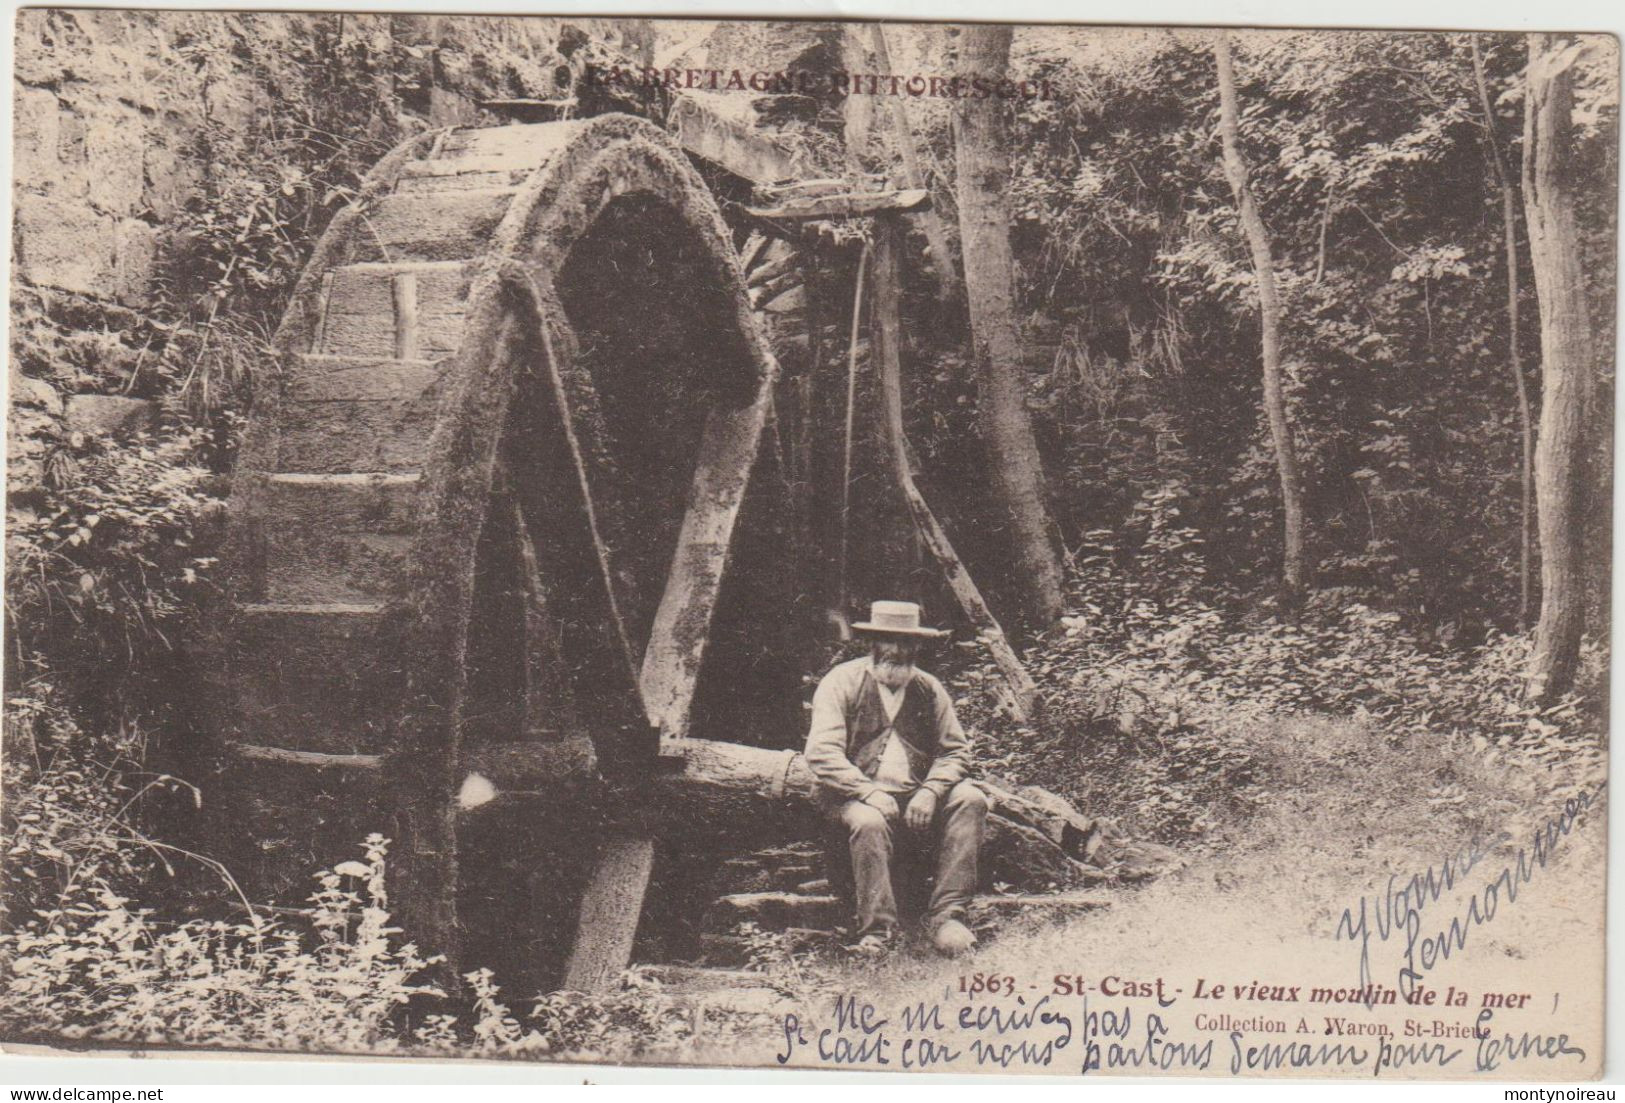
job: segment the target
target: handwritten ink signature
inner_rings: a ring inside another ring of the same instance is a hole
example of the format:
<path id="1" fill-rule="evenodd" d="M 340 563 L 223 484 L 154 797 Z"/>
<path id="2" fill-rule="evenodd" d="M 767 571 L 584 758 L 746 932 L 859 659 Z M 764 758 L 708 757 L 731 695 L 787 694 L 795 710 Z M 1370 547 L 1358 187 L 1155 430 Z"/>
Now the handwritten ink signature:
<path id="1" fill-rule="evenodd" d="M 1555 1036 L 1525 1033 L 1515 1037 L 1510 1033 L 1504 1033 L 1498 1038 L 1493 1035 L 1487 1025 L 1493 1017 L 1493 1012 L 1486 1008 L 1476 1017 L 1475 1036 L 1478 1040 L 1475 1056 L 1475 1072 L 1497 1072 L 1502 1061 L 1526 1060 L 1532 1058 L 1551 1060 L 1564 1056 L 1572 1056 L 1583 1063 L 1586 1054 L 1584 1049 L 1571 1045 L 1568 1034 L 1562 1033 Z"/>
<path id="2" fill-rule="evenodd" d="M 1403 963 L 1398 972 L 1398 986 L 1403 997 L 1410 1002 L 1426 972 L 1465 946 L 1470 930 L 1493 920 L 1503 896 L 1508 903 L 1516 902 L 1519 888 L 1533 879 L 1536 869 L 1545 867 L 1562 841 L 1606 787 L 1606 781 L 1593 792 L 1584 792 L 1566 801 L 1561 812 L 1538 826 L 1529 845 L 1520 847 L 1514 859 L 1469 899 L 1464 915 L 1455 916 L 1433 936 L 1422 933 L 1422 910 L 1452 890 L 1496 847 L 1514 836 L 1504 831 L 1486 841 L 1475 838 L 1457 852 L 1447 855 L 1438 867 L 1431 866 L 1400 883 L 1400 874 L 1391 875 L 1379 898 L 1361 897 L 1356 909 L 1346 907 L 1338 923 L 1336 938 L 1360 942 L 1360 987 L 1367 992 L 1363 1002 L 1368 1009 L 1372 1006 L 1371 939 L 1387 942 L 1398 930 L 1404 937 Z"/>

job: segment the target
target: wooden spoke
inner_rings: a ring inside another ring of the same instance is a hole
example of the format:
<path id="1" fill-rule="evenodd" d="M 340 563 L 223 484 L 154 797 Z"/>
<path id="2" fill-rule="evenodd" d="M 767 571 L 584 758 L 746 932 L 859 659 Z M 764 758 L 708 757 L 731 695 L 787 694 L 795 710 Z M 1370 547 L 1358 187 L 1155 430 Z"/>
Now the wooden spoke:
<path id="1" fill-rule="evenodd" d="M 708 420 L 681 532 L 640 671 L 642 696 L 664 739 L 679 739 L 687 734 L 688 718 L 730 549 L 733 529 L 745 494 L 771 402 L 771 382 L 764 382 L 754 403 L 738 411 L 715 410 Z"/>
<path id="2" fill-rule="evenodd" d="M 504 276 L 528 308 L 535 338 L 526 354 L 532 365 L 540 361 L 539 384 L 552 406 L 554 426 L 568 452 L 570 477 L 591 541 L 593 556 L 604 590 L 610 626 L 624 656 L 628 671 L 636 668 L 639 655 L 629 638 L 618 591 L 621 587 L 608 537 L 620 535 L 620 511 L 615 508 L 609 490 L 607 441 L 595 394 L 590 385 L 573 373 L 566 374 L 548 330 L 547 314 L 538 288 L 520 269 L 509 268 Z"/>
<path id="3" fill-rule="evenodd" d="M 536 644 L 531 648 L 529 685 L 537 687 L 538 697 L 528 714 L 546 707 L 548 667 L 564 673 L 577 707 L 570 716 L 577 730 L 586 730 L 603 768 L 612 775 L 654 752 L 654 735 L 636 673 L 636 651 L 626 632 L 610 550 L 602 534 L 586 458 L 559 372 L 543 346 L 549 368 L 532 376 L 516 399 L 504 459 L 510 482 L 514 535 L 528 595 L 527 625 L 534 625 Z"/>
<path id="4" fill-rule="evenodd" d="M 654 864 L 654 840 L 649 834 L 616 836 L 607 840 L 596 860 L 582 898 L 577 933 L 566 964 L 564 989 L 593 992 L 609 989 L 630 960 L 635 935 Z"/>

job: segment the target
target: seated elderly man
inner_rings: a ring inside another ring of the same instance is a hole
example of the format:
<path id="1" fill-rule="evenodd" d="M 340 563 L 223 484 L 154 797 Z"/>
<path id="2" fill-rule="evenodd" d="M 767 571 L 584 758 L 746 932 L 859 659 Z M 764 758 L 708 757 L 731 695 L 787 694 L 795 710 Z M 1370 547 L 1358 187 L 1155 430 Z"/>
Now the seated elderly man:
<path id="1" fill-rule="evenodd" d="M 977 864 L 988 806 L 984 794 L 967 780 L 970 744 L 958 721 L 951 698 L 939 680 L 914 666 L 921 645 L 947 637 L 948 632 L 920 627 L 920 606 L 909 602 L 879 601 L 872 603 L 870 620 L 851 627 L 872 642 L 869 655 L 834 666 L 816 689 L 805 757 L 818 782 L 825 811 L 848 833 L 856 893 L 859 951 L 882 953 L 893 943 L 899 923 L 893 871 L 896 844 L 935 850 L 935 881 L 925 916 L 926 929 L 938 951 L 951 956 L 967 952 L 977 940 L 963 919 L 977 885 Z"/>

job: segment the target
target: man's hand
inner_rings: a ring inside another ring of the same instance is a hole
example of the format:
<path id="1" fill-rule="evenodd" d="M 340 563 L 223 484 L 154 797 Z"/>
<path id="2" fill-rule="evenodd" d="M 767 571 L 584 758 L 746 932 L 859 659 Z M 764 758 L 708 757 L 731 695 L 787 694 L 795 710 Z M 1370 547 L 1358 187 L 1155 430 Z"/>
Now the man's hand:
<path id="1" fill-rule="evenodd" d="M 881 790 L 876 790 L 864 798 L 863 802 L 881 812 L 888 821 L 894 822 L 898 819 L 900 811 L 896 801 L 892 795 Z"/>
<path id="2" fill-rule="evenodd" d="M 909 802 L 905 816 L 905 822 L 908 827 L 915 830 L 924 830 L 930 826 L 933 820 L 937 805 L 937 795 L 929 789 L 920 789 Z"/>

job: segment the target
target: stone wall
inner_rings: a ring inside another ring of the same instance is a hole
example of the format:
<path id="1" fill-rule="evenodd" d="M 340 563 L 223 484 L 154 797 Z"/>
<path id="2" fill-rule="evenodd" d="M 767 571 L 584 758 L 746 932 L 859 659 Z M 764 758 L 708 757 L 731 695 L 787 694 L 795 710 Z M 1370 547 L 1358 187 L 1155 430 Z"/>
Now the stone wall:
<path id="1" fill-rule="evenodd" d="M 334 140 L 390 144 L 427 127 L 495 121 L 477 105 L 488 98 L 554 99 L 567 95 L 587 53 L 636 58 L 650 47 L 647 22 L 476 17 L 38 9 L 21 11 L 16 22 L 11 419 L 9 491 L 15 494 L 38 486 L 48 454 L 76 431 L 114 431 L 145 424 L 163 379 L 140 370 L 153 356 L 153 324 L 178 320 L 160 292 L 178 215 L 208 192 L 212 176 L 232 170 L 206 153 L 226 141 L 240 152 L 274 143 L 278 98 L 312 91 L 312 74 L 300 63 L 317 33 L 332 36 L 370 62 L 357 81 L 373 81 L 381 110 L 360 134 L 334 135 Z M 93 394 L 109 401 L 72 401 Z"/>

